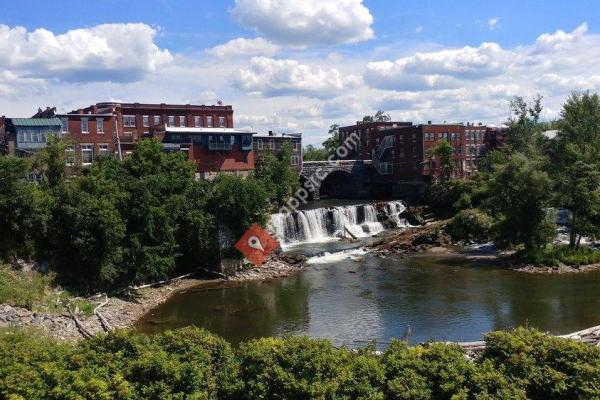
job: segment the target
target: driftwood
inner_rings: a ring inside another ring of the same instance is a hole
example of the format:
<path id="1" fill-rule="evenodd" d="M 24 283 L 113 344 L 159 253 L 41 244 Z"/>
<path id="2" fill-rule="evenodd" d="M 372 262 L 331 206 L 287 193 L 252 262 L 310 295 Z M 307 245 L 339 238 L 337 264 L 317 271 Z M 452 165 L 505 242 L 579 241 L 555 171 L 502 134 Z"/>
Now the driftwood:
<path id="1" fill-rule="evenodd" d="M 600 326 L 595 326 L 590 328 L 564 335 L 557 335 L 557 337 L 579 341 L 591 345 L 600 346 Z M 476 353 L 484 350 L 486 345 L 485 341 L 476 341 L 474 342 L 446 342 L 449 343 L 454 343 L 458 345 L 462 348 L 469 353 Z"/>
<path id="2" fill-rule="evenodd" d="M 345 238 L 347 233 L 352 239 L 356 240 L 357 238 L 348 228 L 345 224 L 344 229 L 344 230 L 343 234 Z"/>
<path id="3" fill-rule="evenodd" d="M 94 335 L 85 328 L 81 322 L 73 312 L 71 309 L 70 305 L 66 307 L 68 308 L 67 309 L 76 326 L 82 335 L 84 337 L 89 339 L 94 337 Z"/>
<path id="4" fill-rule="evenodd" d="M 180 276 L 169 279 L 164 280 L 151 283 L 138 286 L 130 286 L 129 289 L 132 290 L 136 290 L 151 287 L 158 286 L 170 283 L 190 276 L 196 273 L 194 272 L 186 274 Z"/>
<path id="5" fill-rule="evenodd" d="M 99 311 L 99 309 L 109 303 L 109 299 L 107 295 L 104 296 L 106 296 L 106 300 L 94 309 L 94 313 L 98 318 L 105 332 L 110 332 L 113 328 L 105 318 Z"/>

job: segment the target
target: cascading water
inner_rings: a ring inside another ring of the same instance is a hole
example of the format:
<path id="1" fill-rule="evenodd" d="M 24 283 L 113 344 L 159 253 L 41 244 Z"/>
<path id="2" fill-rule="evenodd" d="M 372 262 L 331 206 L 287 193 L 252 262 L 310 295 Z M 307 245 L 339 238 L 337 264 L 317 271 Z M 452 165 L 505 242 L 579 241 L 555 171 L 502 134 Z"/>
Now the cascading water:
<path id="1" fill-rule="evenodd" d="M 301 210 L 290 213 L 272 214 L 269 225 L 270 229 L 277 237 L 283 246 L 292 244 L 321 242 L 341 237 L 347 232 L 356 237 L 365 237 L 377 234 L 385 229 L 382 223 L 379 219 L 376 207 L 371 204 L 363 204 L 359 205 L 340 206 L 307 210 Z M 385 204 L 384 211 L 388 221 L 395 227 L 407 226 L 406 222 L 399 217 L 406 207 L 402 201 L 395 201 Z"/>

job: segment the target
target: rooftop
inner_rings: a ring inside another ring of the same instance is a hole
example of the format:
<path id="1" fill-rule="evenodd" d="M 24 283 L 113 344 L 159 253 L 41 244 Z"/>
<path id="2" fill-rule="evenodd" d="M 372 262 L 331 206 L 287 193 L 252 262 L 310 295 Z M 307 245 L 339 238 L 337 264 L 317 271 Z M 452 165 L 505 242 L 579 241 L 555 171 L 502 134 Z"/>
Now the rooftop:
<path id="1" fill-rule="evenodd" d="M 57 126 L 61 127 L 61 120 L 58 118 L 11 118 L 10 120 L 14 126 L 25 126 L 38 127 Z"/>
<path id="2" fill-rule="evenodd" d="M 200 134 L 256 134 L 249 130 L 230 128 L 214 128 L 192 127 L 165 127 L 165 133 L 177 133 Z"/>

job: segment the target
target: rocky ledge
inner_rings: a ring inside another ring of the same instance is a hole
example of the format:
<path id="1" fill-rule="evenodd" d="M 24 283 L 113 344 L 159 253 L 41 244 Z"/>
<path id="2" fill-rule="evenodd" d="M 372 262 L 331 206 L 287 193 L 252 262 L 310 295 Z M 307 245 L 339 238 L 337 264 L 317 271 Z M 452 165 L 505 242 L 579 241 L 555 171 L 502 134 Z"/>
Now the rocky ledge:
<path id="1" fill-rule="evenodd" d="M 235 281 L 258 280 L 268 280 L 293 275 L 304 269 L 305 257 L 298 255 L 283 255 L 279 254 L 271 257 L 259 268 L 249 266 L 237 272 L 229 278 L 212 280 L 186 278 L 174 280 L 160 285 L 129 290 L 124 292 L 120 295 L 107 298 L 103 296 L 95 296 L 88 299 L 98 305 L 105 304 L 99 309 L 100 315 L 86 315 L 76 309 L 73 313 L 84 330 L 93 335 L 106 331 L 102 324 L 106 321 L 111 328 L 126 328 L 131 326 L 143 315 L 151 309 L 165 301 L 175 292 L 204 284 L 228 280 Z M 60 340 L 78 340 L 83 337 L 81 329 L 77 327 L 75 320 L 65 308 L 65 313 L 59 314 L 34 312 L 27 309 L 0 303 L 0 328 L 13 327 L 23 327 L 34 328 Z"/>
<path id="2" fill-rule="evenodd" d="M 583 273 L 595 271 L 600 270 L 600 264 L 595 264 L 576 266 L 563 265 L 555 266 L 536 266 L 529 264 L 523 265 L 515 266 L 511 267 L 512 270 L 519 272 L 534 274 L 556 274 L 579 273 Z"/>

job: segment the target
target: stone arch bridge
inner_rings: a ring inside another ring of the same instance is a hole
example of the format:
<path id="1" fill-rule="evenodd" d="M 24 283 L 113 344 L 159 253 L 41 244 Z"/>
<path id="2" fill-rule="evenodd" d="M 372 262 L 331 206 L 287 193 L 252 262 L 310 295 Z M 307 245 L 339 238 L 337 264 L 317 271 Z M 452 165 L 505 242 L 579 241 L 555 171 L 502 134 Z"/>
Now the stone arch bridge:
<path id="1" fill-rule="evenodd" d="M 315 201 L 322 197 L 320 196 L 355 198 L 367 197 L 369 193 L 368 188 L 368 183 L 370 182 L 373 168 L 371 160 L 334 160 L 332 161 L 309 161 L 303 162 L 300 178 L 302 186 L 308 190 Z"/>

